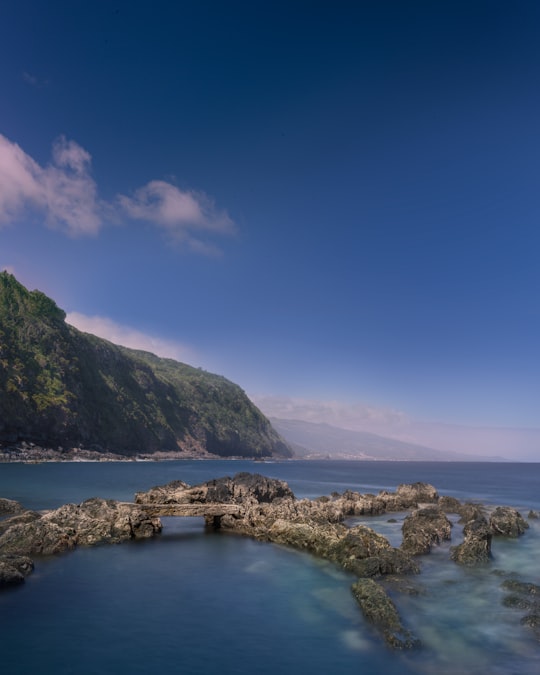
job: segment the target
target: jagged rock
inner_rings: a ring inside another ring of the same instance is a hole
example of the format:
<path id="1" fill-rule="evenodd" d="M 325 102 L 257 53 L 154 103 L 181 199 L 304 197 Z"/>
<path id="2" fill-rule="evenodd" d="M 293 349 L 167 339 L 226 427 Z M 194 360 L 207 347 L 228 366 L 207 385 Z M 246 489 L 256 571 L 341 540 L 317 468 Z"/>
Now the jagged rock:
<path id="1" fill-rule="evenodd" d="M 503 589 L 511 591 L 514 593 L 518 593 L 523 595 L 540 596 L 540 586 L 532 583 L 527 582 L 523 582 L 515 579 L 508 579 L 503 582 L 501 586 Z"/>
<path id="2" fill-rule="evenodd" d="M 17 501 L 5 498 L 0 498 L 0 517 L 7 515 L 15 514 L 23 512 L 25 510 L 23 506 Z"/>
<path id="3" fill-rule="evenodd" d="M 229 503 L 245 505 L 263 503 L 272 503 L 281 498 L 291 499 L 295 498 L 293 493 L 285 482 L 275 479 L 271 479 L 261 475 L 242 472 L 232 478 L 228 477 L 218 478 L 196 486 L 191 486 L 181 481 L 175 481 L 164 486 L 157 486 L 146 492 L 140 492 L 135 495 L 135 502 L 140 504 L 159 503 L 176 503 L 180 504 L 197 503 Z"/>
<path id="4" fill-rule="evenodd" d="M 456 563 L 467 566 L 473 566 L 489 562 L 491 558 L 491 543 L 492 537 L 491 530 L 487 521 L 483 516 L 467 523 L 463 529 L 464 539 L 463 543 L 451 549 L 451 558 Z"/>
<path id="5" fill-rule="evenodd" d="M 25 578 L 33 569 L 33 563 L 31 559 L 23 556 L 7 555 L 0 555 L 0 588 L 16 585 L 23 583 Z"/>
<path id="6" fill-rule="evenodd" d="M 528 518 L 531 519 L 539 519 L 540 516 L 539 513 L 533 510 L 530 510 L 528 514 Z"/>
<path id="7" fill-rule="evenodd" d="M 334 503 L 342 512 L 344 516 L 378 515 L 385 512 L 385 505 L 383 500 L 371 494 L 362 494 L 349 490 L 335 500 Z"/>
<path id="8" fill-rule="evenodd" d="M 408 555 L 399 549 L 394 548 L 390 548 L 380 552 L 376 555 L 360 560 L 357 559 L 344 562 L 343 567 L 360 577 L 377 577 L 383 575 L 406 575 L 417 574 L 420 572 L 420 568 L 416 562 Z"/>
<path id="9" fill-rule="evenodd" d="M 11 586 L 18 585 L 24 582 L 24 575 L 19 572 L 16 568 L 9 564 L 5 562 L 0 558 L 0 588 Z"/>
<path id="10" fill-rule="evenodd" d="M 457 498 L 449 496 L 440 496 L 438 503 L 439 507 L 446 513 L 453 513 L 460 514 L 460 510 L 462 509 L 462 504 Z"/>
<path id="11" fill-rule="evenodd" d="M 180 480 L 175 480 L 163 486 L 155 486 L 144 492 L 139 492 L 135 494 L 135 503 L 144 504 L 190 503 L 186 494 L 186 490 L 192 487 L 190 485 Z M 183 498 L 187 501 L 182 501 Z"/>
<path id="12" fill-rule="evenodd" d="M 19 514 L 4 519 L 0 521 L 0 535 L 13 525 L 20 524 L 29 523 L 41 518 L 41 514 L 34 511 L 27 510 Z"/>
<path id="13" fill-rule="evenodd" d="M 35 555 L 50 555 L 63 552 L 74 548 L 76 544 L 76 536 L 74 531 L 60 526 L 55 523 L 49 522 L 42 517 L 32 522 L 13 525 L 0 536 L 0 553 L 17 554 L 30 556 Z"/>
<path id="14" fill-rule="evenodd" d="M 138 506 L 95 498 L 87 500 L 79 505 L 67 504 L 42 516 L 34 514 L 29 522 L 12 523 L 0 537 L 0 553 L 28 555 L 51 555 L 75 548 L 78 545 L 92 545 L 100 543 L 114 543 L 133 538 L 144 538 L 153 536 L 161 530 L 160 520 L 149 518 Z"/>
<path id="15" fill-rule="evenodd" d="M 494 536 L 506 536 L 515 538 L 521 535 L 529 528 L 529 524 L 525 521 L 521 515 L 516 509 L 509 507 L 497 507 L 490 516 L 489 525 Z"/>
<path id="16" fill-rule="evenodd" d="M 460 516 L 459 524 L 465 524 L 471 521 L 480 519 L 485 518 L 486 514 L 486 510 L 484 506 L 480 504 L 469 502 L 462 504 L 458 513 Z"/>
<path id="17" fill-rule="evenodd" d="M 430 506 L 415 511 L 408 516 L 405 520 L 402 527 L 403 539 L 401 547 L 403 550 L 412 555 L 426 554 L 430 552 L 433 545 L 438 545 L 447 540 L 451 540 L 451 532 L 452 524 L 446 516 L 442 509 L 437 506 Z"/>
<path id="18" fill-rule="evenodd" d="M 398 612 L 394 604 L 382 587 L 371 579 L 361 579 L 352 586 L 353 594 L 366 618 L 375 625 L 382 634 L 388 645 L 394 649 L 408 649 L 420 647 L 420 641 L 409 631 L 403 626 Z"/>
<path id="19" fill-rule="evenodd" d="M 437 491 L 432 485 L 421 482 L 411 484 L 402 484 L 398 485 L 396 492 L 392 493 L 385 491 L 380 492 L 377 498 L 382 502 L 386 511 L 398 511 L 412 508 L 416 508 L 423 503 L 436 503 L 439 498 Z"/>

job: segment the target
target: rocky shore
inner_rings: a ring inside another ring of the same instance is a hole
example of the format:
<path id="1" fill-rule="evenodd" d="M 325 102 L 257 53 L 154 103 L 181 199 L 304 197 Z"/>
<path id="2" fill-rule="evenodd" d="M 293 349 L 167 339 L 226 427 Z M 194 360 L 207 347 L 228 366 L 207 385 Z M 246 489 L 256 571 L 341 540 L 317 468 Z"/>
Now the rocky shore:
<path id="1" fill-rule="evenodd" d="M 520 537 L 530 526 L 517 510 L 507 507 L 487 508 L 479 504 L 463 503 L 451 497 L 440 496 L 432 485 L 421 483 L 399 485 L 395 492 L 382 491 L 376 495 L 348 491 L 312 500 L 297 499 L 285 482 L 255 474 L 241 473 L 233 477 L 220 478 L 195 486 L 178 481 L 135 494 L 134 505 L 94 498 L 77 505 L 69 504 L 45 513 L 30 512 L 13 500 L 0 499 L 0 588 L 18 584 L 33 570 L 34 558 L 63 552 L 77 546 L 120 542 L 131 539 L 153 537 L 161 532 L 160 515 L 204 514 L 207 527 L 300 549 L 330 561 L 356 576 L 351 592 L 365 615 L 392 649 L 411 649 L 420 647 L 420 641 L 402 619 L 393 597 L 401 585 L 394 582 L 391 593 L 387 581 L 396 581 L 407 575 L 418 575 L 421 570 L 420 558 L 442 543 L 451 540 L 453 525 L 448 516 L 456 513 L 463 528 L 463 541 L 450 549 L 450 557 L 457 565 L 490 567 L 492 543 L 498 537 Z M 540 588 L 525 580 L 507 579 L 501 585 L 506 594 L 503 603 L 522 611 L 521 622 L 540 636 L 540 609 L 537 599 Z M 353 525 L 347 522 L 352 517 L 398 513 L 407 512 L 402 525 L 402 544 L 396 548 L 384 537 L 365 525 Z"/>
<path id="2" fill-rule="evenodd" d="M 158 451 L 151 453 L 142 453 L 128 456 L 107 451 L 99 446 L 85 447 L 65 447 L 59 446 L 55 448 L 41 446 L 31 442 L 22 441 L 16 444 L 0 443 L 0 463 L 33 463 L 56 462 L 111 462 L 156 461 L 186 459 L 223 459 L 217 455 L 201 450 L 165 451 Z"/>

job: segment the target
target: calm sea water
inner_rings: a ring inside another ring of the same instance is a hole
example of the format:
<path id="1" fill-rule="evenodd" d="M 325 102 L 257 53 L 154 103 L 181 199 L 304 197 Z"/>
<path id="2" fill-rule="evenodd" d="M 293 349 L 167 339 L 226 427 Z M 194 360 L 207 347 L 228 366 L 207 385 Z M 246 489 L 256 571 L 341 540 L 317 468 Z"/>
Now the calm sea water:
<path id="1" fill-rule="evenodd" d="M 419 595 L 393 595 L 406 624 L 422 639 L 424 649 L 411 655 L 390 652 L 363 618 L 349 591 L 354 578 L 324 561 L 296 551 L 231 535 L 205 532 L 201 519 L 165 518 L 163 535 L 156 540 L 82 549 L 66 555 L 36 561 L 36 571 L 22 587 L 0 594 L 0 639 L 2 671 L 8 675 L 41 673 L 82 675 L 167 672 L 188 675 L 296 675 L 300 672 L 354 674 L 538 674 L 540 645 L 529 630 L 519 625 L 520 612 L 502 606 L 501 577 L 484 571 L 461 569 L 448 559 L 450 543 L 422 559 L 422 574 L 414 578 Z M 462 499 L 517 506 L 525 516 L 530 508 L 540 510 L 540 464 L 349 462 L 318 462 L 181 461 L 157 463 L 0 464 L 0 496 L 16 499 L 33 509 L 44 509 L 97 496 L 131 501 L 135 492 L 179 478 L 191 484 L 240 471 L 254 471 L 286 480 L 298 497 L 313 497 L 350 488 L 366 493 L 395 488 L 400 482 L 430 481 L 440 492 Z M 519 574 L 522 579 L 540 584 L 540 522 L 531 520 L 531 528 L 520 540 L 495 540 L 493 568 Z M 402 514 L 397 515 L 398 523 L 388 523 L 388 516 L 364 520 L 399 545 Z M 454 527 L 452 546 L 461 541 L 461 527 Z"/>

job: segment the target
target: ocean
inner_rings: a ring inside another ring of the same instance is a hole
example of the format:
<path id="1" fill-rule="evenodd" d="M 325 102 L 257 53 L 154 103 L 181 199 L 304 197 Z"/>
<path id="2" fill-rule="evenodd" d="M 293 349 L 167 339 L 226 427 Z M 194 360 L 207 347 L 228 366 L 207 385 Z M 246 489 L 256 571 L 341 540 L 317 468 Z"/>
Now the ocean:
<path id="1" fill-rule="evenodd" d="M 111 675 L 165 672 L 186 675 L 261 675 L 394 674 L 537 675 L 539 668 L 540 644 L 530 629 L 519 624 L 524 612 L 504 606 L 501 573 L 540 585 L 540 520 L 529 520 L 530 528 L 519 540 L 493 540 L 494 560 L 488 569 L 463 569 L 449 560 L 449 547 L 461 542 L 461 526 L 454 525 L 453 540 L 421 558 L 422 574 L 411 578 L 417 594 L 391 592 L 405 625 L 421 638 L 423 649 L 410 653 L 391 652 L 362 615 L 349 590 L 355 578 L 330 563 L 298 551 L 225 533 L 205 531 L 202 518 L 163 518 L 164 533 L 154 540 L 80 549 L 65 555 L 36 560 L 36 569 L 23 586 L 0 594 L 0 643 L 2 672 L 8 675 L 44 674 Z M 257 472 L 287 481 L 297 497 L 314 497 L 348 489 L 374 493 L 382 489 L 395 490 L 398 484 L 419 481 L 431 482 L 442 495 L 452 495 L 461 500 L 516 506 L 526 518 L 530 509 L 540 510 L 540 464 L 310 461 L 183 461 L 163 462 L 0 464 L 0 496 L 20 500 L 27 508 L 46 509 L 96 496 L 131 501 L 135 492 L 176 479 L 192 484 L 241 471 Z M 390 516 L 355 519 L 373 527 L 399 546 L 403 514 L 392 514 L 398 522 L 389 523 Z"/>

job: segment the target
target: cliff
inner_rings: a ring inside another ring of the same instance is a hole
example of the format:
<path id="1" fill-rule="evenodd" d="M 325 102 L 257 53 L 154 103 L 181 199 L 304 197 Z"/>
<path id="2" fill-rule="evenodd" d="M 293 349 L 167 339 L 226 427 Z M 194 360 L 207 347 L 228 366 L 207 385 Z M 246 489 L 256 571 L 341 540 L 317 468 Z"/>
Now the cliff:
<path id="1" fill-rule="evenodd" d="M 0 275 L 0 442 L 6 444 L 24 441 L 50 447 L 81 447 L 127 455 L 179 451 L 231 456 L 263 457 L 277 455 L 290 456 L 290 449 L 259 410 L 252 404 L 240 387 L 224 378 L 169 359 L 161 359 L 151 354 L 117 346 L 107 341 L 79 331 L 65 322 L 65 313 L 49 298 L 39 291 L 29 291 L 10 274 L 3 271 Z"/>

